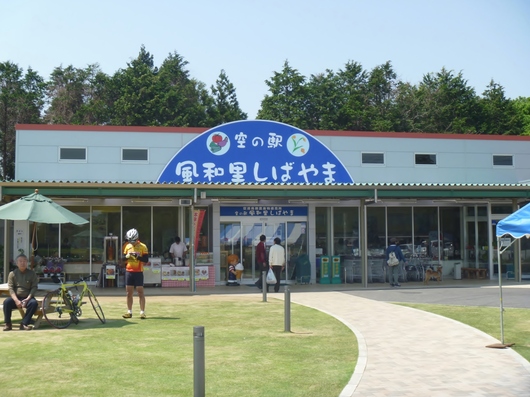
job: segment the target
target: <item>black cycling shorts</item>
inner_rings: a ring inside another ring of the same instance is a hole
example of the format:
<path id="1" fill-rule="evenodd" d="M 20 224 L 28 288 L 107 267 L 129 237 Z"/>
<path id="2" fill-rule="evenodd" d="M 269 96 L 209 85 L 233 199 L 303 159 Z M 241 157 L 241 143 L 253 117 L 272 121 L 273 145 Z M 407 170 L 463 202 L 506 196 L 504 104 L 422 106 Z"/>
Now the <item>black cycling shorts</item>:
<path id="1" fill-rule="evenodd" d="M 143 272 L 133 272 L 127 271 L 126 274 L 126 278 L 125 282 L 127 287 L 128 286 L 143 287 L 144 285 L 144 276 Z"/>

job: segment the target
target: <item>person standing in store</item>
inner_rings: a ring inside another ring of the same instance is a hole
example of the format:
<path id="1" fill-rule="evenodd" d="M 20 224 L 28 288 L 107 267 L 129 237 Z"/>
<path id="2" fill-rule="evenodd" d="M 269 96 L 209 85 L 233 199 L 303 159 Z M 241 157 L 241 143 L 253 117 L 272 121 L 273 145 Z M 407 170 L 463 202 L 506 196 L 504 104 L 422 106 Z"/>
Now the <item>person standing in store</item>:
<path id="1" fill-rule="evenodd" d="M 132 316 L 133 297 L 135 286 L 139 298 L 140 312 L 140 319 L 146 319 L 145 308 L 144 281 L 143 264 L 148 262 L 148 251 L 147 246 L 139 241 L 139 234 L 137 230 L 133 228 L 126 233 L 126 238 L 127 242 L 123 249 L 123 255 L 125 256 L 126 264 L 126 281 L 125 279 L 127 298 L 127 305 L 128 311 L 121 317 L 126 318 L 131 318 Z"/>
<path id="2" fill-rule="evenodd" d="M 23 253 L 16 258 L 17 268 L 9 273 L 8 278 L 8 285 L 10 297 L 6 298 L 3 303 L 4 319 L 5 325 L 2 331 L 8 331 L 12 330 L 12 325 L 11 320 L 12 310 L 16 308 L 26 308 L 26 313 L 20 325 L 20 330 L 31 330 L 30 322 L 34 314 L 38 308 L 38 302 L 34 297 L 38 287 L 38 276 L 34 271 L 28 268 L 28 258 Z"/>
<path id="3" fill-rule="evenodd" d="M 389 276 L 389 282 L 392 287 L 398 287 L 402 286 L 398 283 L 400 269 L 406 261 L 401 249 L 397 244 L 397 238 L 391 238 L 390 243 L 386 251 L 386 263 L 388 263 L 389 257 L 391 252 L 394 252 L 395 256 L 399 260 L 399 264 L 394 266 L 388 266 Z"/>
<path id="4" fill-rule="evenodd" d="M 171 246 L 169 251 L 172 257 L 174 263 L 178 266 L 185 266 L 185 258 L 187 250 L 187 249 L 186 245 L 182 242 L 179 236 L 175 236 L 175 241 Z"/>
<path id="5" fill-rule="evenodd" d="M 280 283 L 281 273 L 285 267 L 285 250 L 283 246 L 281 246 L 281 239 L 277 236 L 274 240 L 274 245 L 270 248 L 269 253 L 269 266 L 271 266 L 276 278 L 276 283 L 274 287 L 274 292 L 279 292 L 280 287 Z"/>
<path id="6" fill-rule="evenodd" d="M 255 251 L 256 270 L 258 270 L 259 274 L 259 278 L 255 284 L 258 288 L 262 289 L 263 278 L 262 277 L 263 271 L 267 272 L 269 268 L 266 259 L 266 250 L 265 245 L 266 237 L 265 235 L 261 235 Z M 267 286 L 267 292 L 268 290 L 268 284 Z"/>

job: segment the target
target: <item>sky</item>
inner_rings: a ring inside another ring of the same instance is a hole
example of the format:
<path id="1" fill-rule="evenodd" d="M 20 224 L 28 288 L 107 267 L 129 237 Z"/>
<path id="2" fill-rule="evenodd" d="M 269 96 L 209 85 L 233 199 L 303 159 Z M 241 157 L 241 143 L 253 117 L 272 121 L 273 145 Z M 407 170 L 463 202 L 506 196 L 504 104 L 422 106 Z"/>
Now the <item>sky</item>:
<path id="1" fill-rule="evenodd" d="M 425 74 L 438 72 L 445 68 L 461 75 L 480 96 L 492 80 L 504 87 L 507 98 L 530 97 L 530 0 L 236 0 L 98 0 L 82 1 L 60 0 L 0 0 L 0 63 L 10 61 L 27 71 L 29 66 L 47 80 L 54 68 L 72 66 L 78 69 L 97 62 L 104 73 L 112 75 L 138 56 L 142 44 L 154 58 L 155 65 L 159 66 L 170 53 L 177 53 L 188 62 L 187 68 L 191 77 L 212 87 L 223 69 L 235 87 L 240 107 L 251 120 L 255 118 L 265 96 L 269 94 L 265 81 L 282 70 L 285 61 L 306 78 L 330 70 L 337 72 L 350 61 L 359 63 L 367 72 L 389 60 L 401 81 L 418 84 Z"/>

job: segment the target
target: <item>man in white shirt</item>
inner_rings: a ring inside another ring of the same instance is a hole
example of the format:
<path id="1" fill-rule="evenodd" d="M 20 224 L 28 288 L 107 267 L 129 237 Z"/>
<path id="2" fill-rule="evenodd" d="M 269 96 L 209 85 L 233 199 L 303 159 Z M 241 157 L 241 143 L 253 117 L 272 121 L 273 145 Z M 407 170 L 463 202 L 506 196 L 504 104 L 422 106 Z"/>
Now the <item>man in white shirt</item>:
<path id="1" fill-rule="evenodd" d="M 278 236 L 274 240 L 274 245 L 270 248 L 269 253 L 269 263 L 275 275 L 277 281 L 274 287 L 274 292 L 279 292 L 280 287 L 280 283 L 281 273 L 285 267 L 285 250 L 281 244 L 281 240 Z"/>
<path id="2" fill-rule="evenodd" d="M 175 237 L 175 241 L 171 246 L 169 251 L 172 257 L 174 263 L 178 266 L 185 266 L 185 260 L 187 249 L 186 245 L 182 242 L 181 241 L 180 237 L 176 236 L 178 237 Z"/>

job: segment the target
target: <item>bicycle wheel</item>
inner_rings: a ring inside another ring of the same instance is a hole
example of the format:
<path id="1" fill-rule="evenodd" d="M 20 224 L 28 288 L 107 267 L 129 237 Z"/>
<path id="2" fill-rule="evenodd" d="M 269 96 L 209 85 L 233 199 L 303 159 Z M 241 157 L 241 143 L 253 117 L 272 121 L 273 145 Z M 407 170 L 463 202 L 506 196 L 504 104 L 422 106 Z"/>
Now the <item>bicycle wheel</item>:
<path id="1" fill-rule="evenodd" d="M 50 325 L 55 328 L 62 329 L 67 327 L 71 324 L 72 320 L 71 316 L 72 310 L 71 304 L 64 299 L 64 294 L 63 290 L 60 289 L 52 291 L 46 294 L 43 300 L 42 306 L 43 316 Z"/>
<path id="2" fill-rule="evenodd" d="M 87 292 L 89 299 L 96 314 L 102 323 L 106 322 L 105 316 L 101 307 L 96 297 L 92 291 L 91 290 L 87 290 Z"/>

